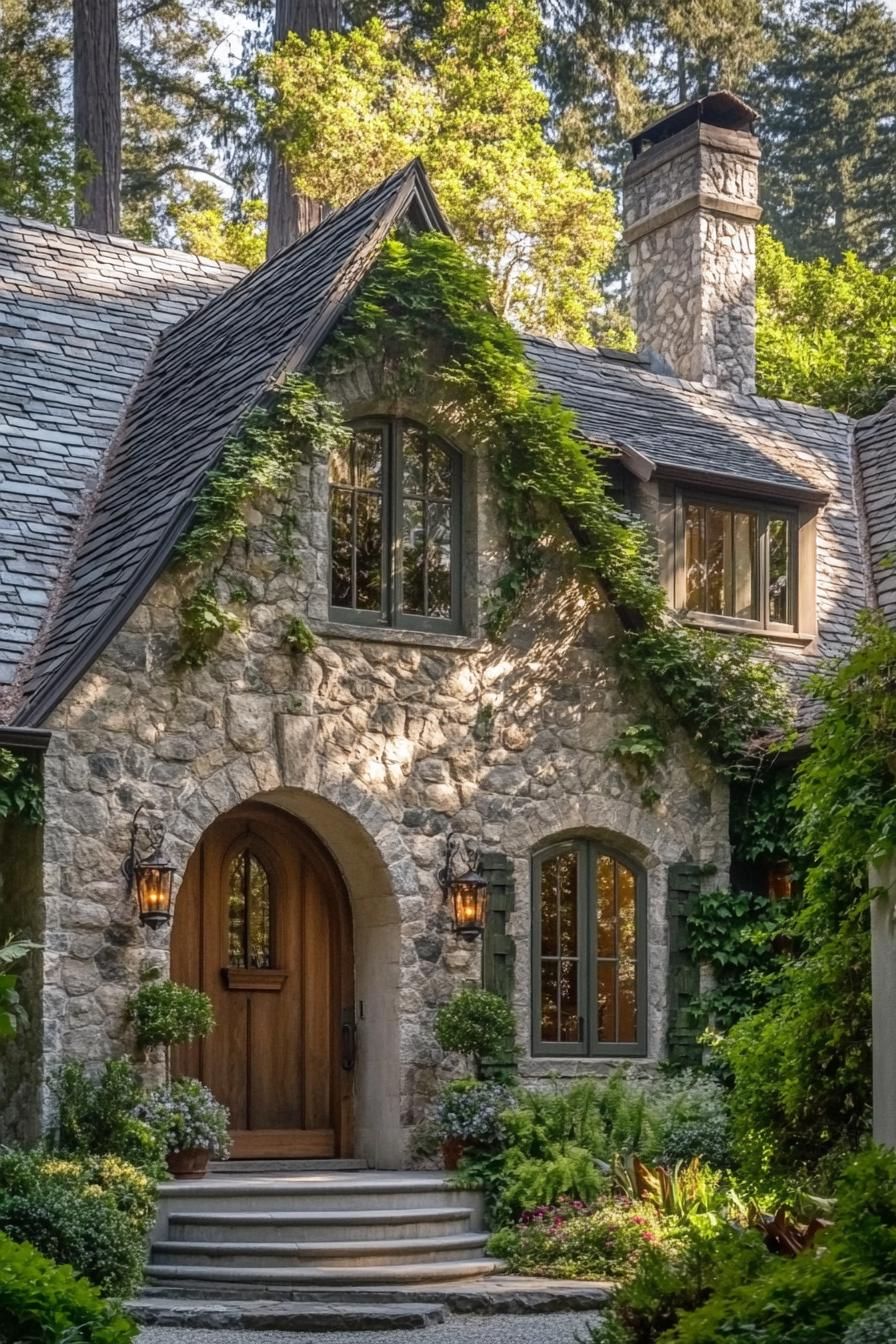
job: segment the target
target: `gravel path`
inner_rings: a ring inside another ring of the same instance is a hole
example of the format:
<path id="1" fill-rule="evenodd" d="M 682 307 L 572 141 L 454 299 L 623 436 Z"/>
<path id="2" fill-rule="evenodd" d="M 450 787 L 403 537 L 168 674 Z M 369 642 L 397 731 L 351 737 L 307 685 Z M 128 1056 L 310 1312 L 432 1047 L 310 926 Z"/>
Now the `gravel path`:
<path id="1" fill-rule="evenodd" d="M 454 1315 L 445 1324 L 429 1326 L 422 1333 L 421 1344 L 558 1344 L 588 1344 L 588 1323 L 596 1319 L 587 1312 L 484 1316 Z M 138 1344 L 409 1344 L 421 1335 L 419 1330 L 314 1334 L 274 1332 L 242 1332 L 233 1334 L 228 1331 L 179 1329 L 149 1327 L 140 1332 Z"/>

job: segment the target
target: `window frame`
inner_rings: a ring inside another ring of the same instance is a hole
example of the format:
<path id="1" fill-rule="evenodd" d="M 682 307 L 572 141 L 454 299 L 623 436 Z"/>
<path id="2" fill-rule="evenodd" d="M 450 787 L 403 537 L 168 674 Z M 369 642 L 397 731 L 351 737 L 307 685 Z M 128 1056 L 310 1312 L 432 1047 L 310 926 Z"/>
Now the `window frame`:
<path id="1" fill-rule="evenodd" d="M 531 948 L 531 1045 L 533 1057 L 574 1057 L 579 1058 L 646 1057 L 648 1053 L 648 929 L 647 873 L 643 866 L 629 854 L 599 840 L 586 837 L 575 837 L 548 845 L 533 854 L 531 862 L 532 891 Z M 573 1042 L 544 1042 L 540 1036 L 541 1004 L 541 875 L 544 864 L 555 856 L 571 852 L 578 853 L 577 922 L 579 948 L 585 948 L 586 975 L 579 976 L 578 999 L 580 1040 Z M 597 989 L 597 930 L 598 908 L 596 883 L 590 879 L 602 854 L 633 872 L 635 880 L 635 938 L 637 1035 L 635 1042 L 602 1042 L 598 1040 Z"/>
<path id="2" fill-rule="evenodd" d="M 800 509 L 792 503 L 780 504 L 771 500 L 691 488 L 679 488 L 675 491 L 673 561 L 673 590 L 672 605 L 684 620 L 709 627 L 771 635 L 792 636 L 799 633 L 801 624 L 800 559 L 800 533 L 803 520 Z M 755 582 L 759 594 L 759 618 L 747 618 L 687 608 L 685 515 L 688 504 L 754 514 L 757 518 L 757 561 Z M 790 528 L 789 562 L 792 579 L 790 599 L 791 621 L 776 622 L 769 619 L 769 521 L 773 519 L 786 519 Z"/>
<path id="3" fill-rule="evenodd" d="M 366 416 L 350 422 L 351 432 L 373 429 L 381 430 L 383 441 L 382 485 L 383 510 L 381 573 L 381 606 L 379 611 L 368 611 L 334 605 L 332 601 L 332 492 L 335 487 L 328 477 L 327 542 L 328 568 L 328 612 L 330 621 L 386 629 L 398 629 L 424 632 L 456 634 L 462 633 L 464 503 L 463 498 L 463 455 L 450 442 L 424 424 L 409 417 Z M 404 516 L 403 468 L 403 438 L 406 427 L 423 433 L 448 453 L 451 470 L 451 565 L 450 588 L 451 615 L 446 618 L 402 612 L 403 580 L 402 547 Z"/>

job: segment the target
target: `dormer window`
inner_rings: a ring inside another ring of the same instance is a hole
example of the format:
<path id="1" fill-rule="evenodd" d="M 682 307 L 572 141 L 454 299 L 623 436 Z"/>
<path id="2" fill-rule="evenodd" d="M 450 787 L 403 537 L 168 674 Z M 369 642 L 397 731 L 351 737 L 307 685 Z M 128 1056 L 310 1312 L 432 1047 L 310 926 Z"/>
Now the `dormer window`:
<path id="1" fill-rule="evenodd" d="M 354 426 L 349 450 L 330 459 L 330 605 L 332 618 L 370 625 L 450 632 L 460 630 L 461 454 L 424 428 L 406 420 L 366 421 Z"/>
<path id="2" fill-rule="evenodd" d="M 798 568 L 800 517 L 797 509 L 681 491 L 676 498 L 673 589 L 673 606 L 700 624 L 749 629 L 791 636 L 798 627 Z"/>

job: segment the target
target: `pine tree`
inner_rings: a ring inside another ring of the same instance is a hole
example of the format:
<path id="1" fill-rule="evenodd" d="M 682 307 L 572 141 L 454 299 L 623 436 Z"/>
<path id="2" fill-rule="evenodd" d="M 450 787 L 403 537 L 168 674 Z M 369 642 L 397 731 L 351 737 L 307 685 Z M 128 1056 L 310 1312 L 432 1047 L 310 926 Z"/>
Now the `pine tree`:
<path id="1" fill-rule="evenodd" d="M 271 138 L 268 186 L 267 256 L 273 256 L 298 237 L 314 228 L 323 216 L 323 204 L 296 190 L 288 164 L 282 153 L 277 135 Z M 276 0 L 274 31 L 274 44 L 282 42 L 292 33 L 305 40 L 315 31 L 338 32 L 342 23 L 341 0 Z"/>
<path id="2" fill-rule="evenodd" d="M 67 76 L 69 0 L 0 0 L 0 210 L 62 224 L 71 223 L 72 202 L 76 185 L 70 124 L 64 110 L 64 87 Z"/>
<path id="3" fill-rule="evenodd" d="M 95 232 L 115 234 L 121 230 L 121 93 L 118 0 L 73 0 L 73 115 L 76 165 L 84 171 L 84 182 L 75 204 L 75 224 Z"/>
<path id="4" fill-rule="evenodd" d="M 755 101 L 762 114 L 761 131 L 764 146 L 763 199 L 767 222 L 792 255 L 803 260 L 823 256 L 837 262 L 847 249 L 875 266 L 896 261 L 896 18 L 879 0 L 811 0 L 786 16 L 775 30 L 777 52 L 755 83 Z"/>

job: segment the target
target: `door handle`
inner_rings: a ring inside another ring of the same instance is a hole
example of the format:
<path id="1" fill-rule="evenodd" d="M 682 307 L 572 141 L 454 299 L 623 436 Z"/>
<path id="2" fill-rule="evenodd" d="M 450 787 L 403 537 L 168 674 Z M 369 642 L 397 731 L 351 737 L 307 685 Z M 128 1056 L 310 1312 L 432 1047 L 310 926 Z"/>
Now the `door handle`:
<path id="1" fill-rule="evenodd" d="M 353 1010 L 348 1010 L 344 1013 L 341 1028 L 341 1066 L 344 1071 L 349 1072 L 353 1070 L 355 1066 L 357 1035 Z"/>

